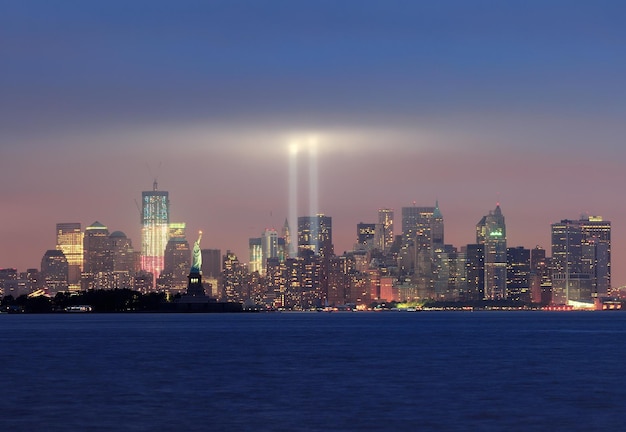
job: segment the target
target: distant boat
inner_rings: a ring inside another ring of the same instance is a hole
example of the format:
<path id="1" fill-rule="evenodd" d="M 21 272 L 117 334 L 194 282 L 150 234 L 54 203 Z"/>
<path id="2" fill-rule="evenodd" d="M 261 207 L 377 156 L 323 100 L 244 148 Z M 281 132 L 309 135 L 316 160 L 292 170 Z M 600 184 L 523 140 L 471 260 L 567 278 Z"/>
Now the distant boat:
<path id="1" fill-rule="evenodd" d="M 88 305 L 78 305 L 74 306 L 69 306 L 65 308 L 66 313 L 67 312 L 92 312 L 93 310 L 92 306 Z"/>

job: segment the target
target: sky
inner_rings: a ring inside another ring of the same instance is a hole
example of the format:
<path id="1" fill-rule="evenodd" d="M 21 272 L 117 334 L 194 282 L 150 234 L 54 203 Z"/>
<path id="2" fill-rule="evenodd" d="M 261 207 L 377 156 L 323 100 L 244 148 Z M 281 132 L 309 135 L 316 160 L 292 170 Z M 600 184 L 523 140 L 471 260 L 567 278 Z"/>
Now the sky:
<path id="1" fill-rule="evenodd" d="M 189 242 L 202 229 L 202 247 L 233 251 L 246 263 L 248 240 L 269 227 L 280 229 L 289 212 L 289 147 L 296 144 L 302 148 L 297 157 L 298 215 L 309 215 L 312 203 L 332 219 L 336 254 L 353 248 L 358 222 L 376 222 L 378 208 L 394 208 L 399 230 L 401 207 L 439 205 L 444 217 L 447 243 L 458 247 L 475 242 L 475 224 L 499 203 L 507 222 L 507 245 L 550 248 L 550 223 L 597 214 L 612 222 L 613 286 L 626 285 L 626 201 L 624 197 L 626 149 L 626 50 L 625 3 L 618 1 L 357 0 L 175 1 L 49 1 L 4 0 L 0 12 L 0 267 L 37 268 L 45 251 L 55 247 L 55 227 L 58 222 L 104 223 L 110 231 L 123 230 L 140 249 L 140 219 L 136 203 L 157 177 L 160 190 L 170 191 L 172 221 L 187 222 Z M 310 170 L 309 142 L 317 143 L 317 171 Z"/>

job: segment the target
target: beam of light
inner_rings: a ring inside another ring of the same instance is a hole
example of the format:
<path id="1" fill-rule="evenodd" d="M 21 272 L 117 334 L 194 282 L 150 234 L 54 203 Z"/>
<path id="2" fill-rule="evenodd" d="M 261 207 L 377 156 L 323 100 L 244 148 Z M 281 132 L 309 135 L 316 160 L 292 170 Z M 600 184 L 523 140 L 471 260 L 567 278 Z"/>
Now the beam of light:
<path id="1" fill-rule="evenodd" d="M 318 199 L 318 141 L 316 137 L 310 137 L 308 140 L 309 162 L 309 215 L 313 217 L 317 215 L 319 210 Z M 319 233 L 317 233 L 317 222 L 314 236 L 315 246 L 315 251 L 319 253 Z"/>
<path id="2" fill-rule="evenodd" d="M 318 214 L 319 207 L 318 202 L 318 184 L 319 180 L 318 175 L 318 141 L 314 136 L 308 139 L 309 161 L 309 215 L 314 216 Z"/>
<path id="3" fill-rule="evenodd" d="M 298 190 L 297 156 L 298 154 L 298 144 L 294 142 L 290 144 L 289 149 L 289 193 L 289 202 L 288 219 L 290 239 L 290 243 L 288 253 L 289 257 L 295 257 L 297 249 L 297 220 Z"/>

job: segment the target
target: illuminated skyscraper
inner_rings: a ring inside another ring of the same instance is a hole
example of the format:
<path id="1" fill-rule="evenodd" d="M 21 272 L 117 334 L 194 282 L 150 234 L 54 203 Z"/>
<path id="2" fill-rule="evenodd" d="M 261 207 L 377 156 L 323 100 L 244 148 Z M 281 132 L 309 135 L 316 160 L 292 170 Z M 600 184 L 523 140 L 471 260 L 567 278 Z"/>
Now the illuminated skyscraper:
<path id="1" fill-rule="evenodd" d="M 443 251 L 444 232 L 443 217 L 437 204 L 433 207 L 402 207 L 402 243 L 398 263 L 402 270 L 412 275 L 412 282 L 416 285 L 419 298 L 435 298 L 435 281 L 438 277 L 437 273 L 440 268 L 440 263 L 435 262 L 435 257 Z"/>
<path id="2" fill-rule="evenodd" d="M 191 265 L 191 249 L 183 231 L 177 231 L 169 240 L 166 246 L 164 257 L 164 270 L 162 276 L 165 280 L 165 289 L 169 290 L 182 292 L 187 289 L 188 281 L 187 279 Z"/>
<path id="3" fill-rule="evenodd" d="M 63 252 L 68 262 L 68 282 L 70 291 L 78 291 L 80 288 L 80 283 L 81 273 L 83 269 L 83 236 L 80 223 L 58 223 L 56 226 L 56 249 Z"/>
<path id="4" fill-rule="evenodd" d="M 263 256 L 262 249 L 262 238 L 249 238 L 249 258 L 248 269 L 250 273 L 257 272 L 261 273 L 262 269 Z"/>
<path id="5" fill-rule="evenodd" d="M 593 298 L 605 296 L 611 291 L 611 245 L 610 241 L 611 223 L 599 217 L 584 217 L 579 220 L 565 220 L 552 224 L 552 284 L 553 291 L 552 300 L 553 304 L 568 304 L 572 302 L 591 302 Z"/>
<path id="6" fill-rule="evenodd" d="M 267 260 L 271 258 L 275 258 L 279 257 L 279 243 L 278 232 L 272 228 L 268 228 L 263 232 L 261 237 L 262 245 L 262 274 L 265 274 L 267 266 Z"/>
<path id="7" fill-rule="evenodd" d="M 393 222 L 394 214 L 393 209 L 388 209 L 384 208 L 378 210 L 378 220 L 379 230 L 378 232 L 380 237 L 377 242 L 377 246 L 383 251 L 388 251 L 392 244 L 394 240 L 393 229 Z"/>
<path id="8" fill-rule="evenodd" d="M 141 216 L 142 230 L 141 266 L 143 271 L 152 273 L 155 280 L 164 269 L 164 254 L 168 239 L 169 225 L 169 196 L 167 191 L 159 191 L 156 180 L 153 184 L 153 191 L 142 191 L 142 212 Z"/>
<path id="9" fill-rule="evenodd" d="M 306 250 L 310 250 L 316 255 L 326 257 L 330 257 L 334 255 L 332 240 L 332 218 L 321 214 L 314 216 L 308 216 L 298 217 L 298 251 L 300 256 Z"/>
<path id="10" fill-rule="evenodd" d="M 375 241 L 376 233 L 376 224 L 372 223 L 365 223 L 361 222 L 357 224 L 357 241 L 355 246 L 355 250 L 370 250 L 376 247 Z"/>
<path id="11" fill-rule="evenodd" d="M 511 300 L 529 302 L 531 299 L 530 285 L 531 263 L 531 250 L 521 247 L 515 247 L 507 248 L 507 299 Z"/>
<path id="12" fill-rule="evenodd" d="M 84 263 L 84 273 L 94 275 L 100 272 L 112 271 L 111 249 L 109 239 L 109 232 L 107 227 L 97 221 L 86 228 L 83 241 Z"/>
<path id="13" fill-rule="evenodd" d="M 507 273 L 507 255 L 505 219 L 498 203 L 495 210 L 489 212 L 489 214 L 483 217 L 476 226 L 477 243 L 484 245 L 484 298 L 490 300 L 507 299 L 506 289 Z"/>

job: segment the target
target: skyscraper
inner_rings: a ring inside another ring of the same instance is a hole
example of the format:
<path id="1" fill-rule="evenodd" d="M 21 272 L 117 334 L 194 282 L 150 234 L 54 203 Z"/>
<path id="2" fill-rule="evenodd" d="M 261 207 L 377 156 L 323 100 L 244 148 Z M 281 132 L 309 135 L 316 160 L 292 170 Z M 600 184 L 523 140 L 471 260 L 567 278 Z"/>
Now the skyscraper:
<path id="1" fill-rule="evenodd" d="M 507 248 L 507 299 L 528 302 L 531 300 L 530 285 L 531 263 L 531 254 L 530 250 L 520 246 L 516 247 Z"/>
<path id="2" fill-rule="evenodd" d="M 441 269 L 440 263 L 435 262 L 436 255 L 444 251 L 444 234 L 443 217 L 437 203 L 434 207 L 402 207 L 402 244 L 399 256 L 398 264 L 402 271 L 411 275 L 412 282 L 415 286 L 420 298 L 435 298 L 435 280 L 438 279 L 437 271 Z"/>
<path id="3" fill-rule="evenodd" d="M 188 242 L 184 234 L 179 232 L 178 234 L 170 238 L 166 246 L 164 257 L 164 269 L 162 275 L 167 290 L 177 291 L 182 292 L 187 289 L 188 281 L 187 279 L 191 265 L 191 250 Z"/>
<path id="4" fill-rule="evenodd" d="M 83 269 L 83 236 L 80 223 L 58 223 L 56 226 L 56 249 L 63 252 L 68 262 L 68 283 L 70 291 L 78 291 L 80 288 L 80 283 L 81 273 Z"/>
<path id="5" fill-rule="evenodd" d="M 394 214 L 393 209 L 383 208 L 378 210 L 378 218 L 379 232 L 380 238 L 377 243 L 377 247 L 378 247 L 383 251 L 388 251 L 392 244 L 394 240 L 393 227 L 393 222 Z"/>
<path id="6" fill-rule="evenodd" d="M 112 271 L 112 266 L 108 227 L 97 221 L 85 229 L 83 242 L 84 262 L 84 272 L 88 274 L 94 275 L 100 272 Z"/>
<path id="7" fill-rule="evenodd" d="M 611 224 L 600 217 L 584 217 L 579 220 L 565 220 L 551 225 L 552 235 L 552 286 L 553 290 L 552 303 L 557 304 L 569 304 L 573 302 L 591 303 L 594 297 L 606 296 L 610 292 L 611 274 L 611 264 L 610 257 L 611 245 L 610 240 Z"/>
<path id="8" fill-rule="evenodd" d="M 220 276 L 221 270 L 221 251 L 218 249 L 202 249 L 203 275 L 205 279 L 210 278 L 216 278 Z"/>
<path id="9" fill-rule="evenodd" d="M 156 279 L 164 269 L 164 254 L 168 239 L 169 223 L 169 194 L 165 191 L 159 191 L 156 179 L 153 184 L 153 191 L 142 191 L 142 212 L 141 216 L 142 230 L 141 266 L 143 271 L 148 272 L 153 274 L 153 278 Z"/>
<path id="10" fill-rule="evenodd" d="M 427 238 L 429 245 L 432 237 L 431 235 L 433 216 L 435 211 L 435 207 L 402 207 L 402 233 L 404 242 L 407 243 L 414 241 L 417 236 L 421 236 Z"/>
<path id="11" fill-rule="evenodd" d="M 375 241 L 376 233 L 376 224 L 370 223 L 364 223 L 362 222 L 357 224 L 357 241 L 355 246 L 355 250 L 370 250 L 376 247 Z"/>
<path id="12" fill-rule="evenodd" d="M 48 250 L 44 255 L 41 262 L 41 273 L 45 282 L 45 286 L 49 294 L 53 296 L 68 289 L 68 262 L 64 254 L 61 250 Z"/>
<path id="13" fill-rule="evenodd" d="M 310 250 L 316 255 L 324 257 L 330 257 L 334 255 L 332 240 L 332 218 L 321 214 L 314 216 L 306 216 L 298 217 L 298 247 L 299 255 L 302 255 L 305 250 Z"/>
<path id="14" fill-rule="evenodd" d="M 262 247 L 262 238 L 258 237 L 249 239 L 249 258 L 248 269 L 250 273 L 257 272 L 261 273 L 262 269 L 263 256 Z"/>
<path id="15" fill-rule="evenodd" d="M 484 245 L 484 298 L 490 300 L 507 299 L 506 289 L 507 271 L 507 257 L 506 230 L 505 219 L 498 203 L 495 209 L 481 219 L 476 226 L 476 233 L 477 243 Z"/>
<path id="16" fill-rule="evenodd" d="M 262 263 L 262 274 L 265 274 L 267 266 L 267 260 L 271 258 L 277 258 L 279 255 L 279 247 L 278 234 L 276 230 L 272 228 L 267 228 L 261 235 Z"/>

